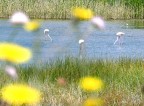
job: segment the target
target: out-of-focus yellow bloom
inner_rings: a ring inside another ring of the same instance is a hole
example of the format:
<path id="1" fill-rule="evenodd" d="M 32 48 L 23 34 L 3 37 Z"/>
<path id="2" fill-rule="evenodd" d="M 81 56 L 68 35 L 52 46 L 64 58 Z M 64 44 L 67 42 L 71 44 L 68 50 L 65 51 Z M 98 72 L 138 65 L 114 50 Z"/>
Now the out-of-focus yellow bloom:
<path id="1" fill-rule="evenodd" d="M 37 21 L 29 21 L 31 22 L 27 22 L 24 26 L 24 29 L 27 31 L 35 31 L 39 29 L 40 27 L 40 23 Z"/>
<path id="2" fill-rule="evenodd" d="M 93 16 L 93 12 L 89 9 L 84 8 L 80 7 L 75 7 L 77 8 L 72 9 L 72 14 L 76 19 L 85 20 L 91 19 Z"/>
<path id="3" fill-rule="evenodd" d="M 103 85 L 103 83 L 101 79 L 95 77 L 91 77 L 87 76 L 89 77 L 85 77 L 81 79 L 80 80 L 80 87 L 85 91 L 100 91 L 102 89 Z"/>
<path id="4" fill-rule="evenodd" d="M 16 63 L 24 63 L 28 61 L 32 56 L 31 51 L 29 49 L 13 43 L 2 42 L 4 43 L 0 43 L 0 60 L 2 60 L 11 62 Z"/>
<path id="5" fill-rule="evenodd" d="M 41 98 L 39 97 L 41 97 L 41 93 L 36 89 L 28 86 L 29 85 L 17 84 L 11 84 L 9 85 L 8 85 L 2 88 L 1 92 L 2 96 L 2 99 L 8 103 L 12 105 L 17 105 L 19 106 L 23 104 L 35 104 L 39 102 Z"/>
<path id="6" fill-rule="evenodd" d="M 83 106 L 103 106 L 104 104 L 103 100 L 99 98 L 89 98 L 85 100 L 83 104 Z"/>

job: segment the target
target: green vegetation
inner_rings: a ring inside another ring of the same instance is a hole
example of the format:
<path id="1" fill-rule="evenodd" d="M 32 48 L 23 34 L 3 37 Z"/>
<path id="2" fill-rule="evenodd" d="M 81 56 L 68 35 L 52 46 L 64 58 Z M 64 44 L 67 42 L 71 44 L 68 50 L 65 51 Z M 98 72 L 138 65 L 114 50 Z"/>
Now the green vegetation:
<path id="1" fill-rule="evenodd" d="M 80 106 L 81 102 L 85 99 L 88 98 L 89 95 L 103 98 L 107 106 L 143 106 L 142 101 L 143 103 L 141 89 L 144 83 L 144 61 L 140 59 L 134 59 L 122 58 L 118 60 L 93 60 L 72 58 L 69 57 L 64 60 L 57 59 L 56 61 L 52 61 L 48 63 L 36 65 L 28 65 L 24 67 L 20 65 L 16 66 L 19 76 L 18 82 L 24 82 L 34 86 L 40 89 L 43 93 L 42 105 L 63 106 Z M 104 81 L 105 85 L 104 89 L 100 92 L 90 93 L 90 94 L 82 91 L 78 86 L 78 82 L 81 77 L 83 77 L 84 76 L 95 76 L 99 77 Z M 0 80 L 1 82 L 1 86 L 4 86 L 6 84 L 11 82 L 11 80 L 8 76 L 4 74 L 2 69 L 1 74 Z M 58 78 L 64 78 L 66 82 L 66 85 L 60 86 L 57 82 Z"/>
<path id="2" fill-rule="evenodd" d="M 3 18 L 8 18 L 14 11 L 18 11 L 19 10 L 24 11 L 32 18 L 52 19 L 70 19 L 71 17 L 71 12 L 70 12 L 72 7 L 79 6 L 86 7 L 91 9 L 96 13 L 94 14 L 102 16 L 106 19 L 143 19 L 144 17 L 144 1 L 142 0 L 11 0 L 13 1 L 5 0 L 0 0 L 0 17 Z"/>

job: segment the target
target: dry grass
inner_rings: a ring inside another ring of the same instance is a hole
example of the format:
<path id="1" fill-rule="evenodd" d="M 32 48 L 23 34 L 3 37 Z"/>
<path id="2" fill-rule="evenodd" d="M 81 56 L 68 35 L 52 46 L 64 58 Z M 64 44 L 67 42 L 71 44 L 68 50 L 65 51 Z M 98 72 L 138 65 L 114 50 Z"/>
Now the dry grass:
<path id="1" fill-rule="evenodd" d="M 77 0 L 74 1 L 70 0 L 31 0 L 20 0 L 22 1 L 16 0 L 11 1 L 1 0 L 0 9 L 0 17 L 3 18 L 8 18 L 13 12 L 21 10 L 21 11 L 25 11 L 31 18 L 35 18 L 50 19 L 70 19 L 71 17 L 71 8 L 77 6 L 87 7 L 92 9 L 96 14 L 96 15 L 100 15 L 104 17 L 106 19 L 125 19 L 144 18 L 144 13 L 143 15 L 144 10 L 144 6 L 142 4 L 137 6 L 132 6 L 136 4 L 126 5 L 124 3 L 118 4 L 118 3 L 113 5 L 108 2 L 93 1 L 85 0 L 87 1 Z M 137 8 L 138 6 L 138 10 Z"/>
<path id="2" fill-rule="evenodd" d="M 93 97 L 102 97 L 105 102 L 106 106 L 143 106 L 143 97 L 141 89 L 143 85 L 144 73 L 144 69 L 143 60 L 137 59 L 139 60 L 134 60 L 125 58 L 117 60 L 81 60 L 73 58 L 67 58 L 64 60 L 60 60 L 41 65 L 32 65 L 24 66 L 26 67 L 17 66 L 17 70 L 19 71 L 19 78 L 18 82 L 22 82 L 27 83 L 39 89 L 43 93 L 43 97 L 40 106 L 49 106 L 47 105 L 54 106 L 81 106 L 81 105 L 86 98 Z M 104 81 L 105 85 L 104 89 L 100 92 L 91 92 L 93 93 L 84 92 L 80 89 L 78 84 L 79 80 L 79 79 L 84 76 L 95 76 L 99 77 Z M 1 71 L 1 87 L 6 84 L 12 82 L 13 82 L 10 78 Z M 66 85 L 61 85 L 57 82 L 58 78 L 64 78 L 66 82 Z"/>

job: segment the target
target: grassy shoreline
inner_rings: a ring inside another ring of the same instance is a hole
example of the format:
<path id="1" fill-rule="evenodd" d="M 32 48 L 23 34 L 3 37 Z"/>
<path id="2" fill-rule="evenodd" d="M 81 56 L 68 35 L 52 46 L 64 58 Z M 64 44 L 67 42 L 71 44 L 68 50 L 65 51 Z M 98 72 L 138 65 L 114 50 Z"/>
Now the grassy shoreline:
<path id="1" fill-rule="evenodd" d="M 33 86 L 40 89 L 43 93 L 43 98 L 41 103 L 42 105 L 63 106 L 80 106 L 80 105 L 85 99 L 89 97 L 89 95 L 103 98 L 103 99 L 107 105 L 105 106 L 138 106 L 142 105 L 143 99 L 141 89 L 144 83 L 143 84 L 144 78 L 144 61 L 141 59 L 132 59 L 124 58 L 117 60 L 80 60 L 76 58 L 67 58 L 64 60 L 57 60 L 49 63 L 43 64 L 39 64 L 42 67 L 38 68 L 38 64 L 36 66 L 35 64 L 26 66 L 27 67 L 16 66 L 17 70 L 18 70 L 19 78 L 18 82 L 21 82 L 28 83 Z M 92 93 L 89 94 L 84 92 L 79 88 L 78 83 L 80 78 L 86 76 L 96 76 L 100 78 L 104 81 L 105 85 L 104 89 L 100 92 Z M 1 70 L 1 76 L 2 74 L 1 78 L 0 76 L 1 86 L 14 81 L 9 80 L 11 79 L 3 73 L 3 70 Z M 66 86 L 60 86 L 57 82 L 58 78 L 64 78 L 66 82 Z"/>
<path id="2" fill-rule="evenodd" d="M 132 2 L 131 0 L 127 1 L 128 0 L 124 0 L 121 2 L 117 2 L 114 0 L 110 2 L 111 1 L 106 1 L 104 0 L 100 1 L 92 0 L 94 1 L 84 0 L 86 1 L 78 0 L 42 0 L 44 1 L 38 0 L 20 0 L 22 1 L 16 0 L 11 1 L 1 0 L 0 9 L 0 17 L 3 18 L 8 18 L 13 12 L 21 10 L 22 11 L 26 12 L 31 18 L 44 19 L 69 19 L 72 17 L 71 14 L 71 8 L 76 6 L 80 6 L 89 8 L 93 10 L 95 14 L 95 15 L 99 15 L 105 18 L 106 19 L 143 19 L 144 17 L 144 4 L 142 0 L 134 1 Z"/>

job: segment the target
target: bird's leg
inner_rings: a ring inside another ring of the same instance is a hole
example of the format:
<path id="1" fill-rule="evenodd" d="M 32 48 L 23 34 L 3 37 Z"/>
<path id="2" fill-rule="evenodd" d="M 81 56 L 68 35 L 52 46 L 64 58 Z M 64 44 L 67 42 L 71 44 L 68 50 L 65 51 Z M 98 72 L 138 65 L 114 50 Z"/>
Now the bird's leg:
<path id="1" fill-rule="evenodd" d="M 117 39 L 119 39 L 118 43 L 120 44 L 118 45 L 122 45 L 122 37 L 120 35 L 119 38 Z"/>
<path id="2" fill-rule="evenodd" d="M 48 33 L 47 37 L 48 36 L 51 41 L 52 41 L 52 39 Z"/>
<path id="3" fill-rule="evenodd" d="M 52 39 L 48 33 L 49 32 L 45 32 L 45 40 L 48 40 L 48 37 L 52 42 Z"/>
<path id="4" fill-rule="evenodd" d="M 80 46 L 79 49 L 79 58 L 82 58 L 82 44 L 78 45 Z"/>
<path id="5" fill-rule="evenodd" d="M 114 45 L 119 41 L 119 37 L 118 36 L 114 43 Z"/>
<path id="6" fill-rule="evenodd" d="M 121 37 L 120 40 L 120 45 L 124 44 L 123 43 L 123 37 Z"/>
<path id="7" fill-rule="evenodd" d="M 83 55 L 83 43 L 82 43 L 78 46 L 80 46 L 79 49 L 79 58 L 82 59 Z"/>
<path id="8" fill-rule="evenodd" d="M 118 36 L 118 44 L 121 45 L 121 38 L 122 37 Z"/>

